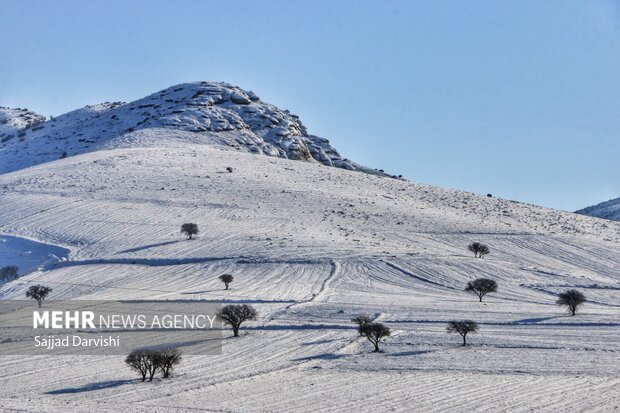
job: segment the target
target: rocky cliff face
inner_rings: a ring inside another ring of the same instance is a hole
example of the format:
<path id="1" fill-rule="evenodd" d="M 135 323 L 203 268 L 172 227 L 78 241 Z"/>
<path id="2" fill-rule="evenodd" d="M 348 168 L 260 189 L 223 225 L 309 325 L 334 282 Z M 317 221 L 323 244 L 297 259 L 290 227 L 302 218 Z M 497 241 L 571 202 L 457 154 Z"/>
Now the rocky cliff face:
<path id="1" fill-rule="evenodd" d="M 20 108 L 12 109 L 13 108 L 0 107 L 0 147 L 2 147 L 14 138 L 23 137 L 28 129 L 36 127 L 45 122 L 45 117 L 29 110 Z"/>
<path id="2" fill-rule="evenodd" d="M 319 162 L 325 165 L 377 174 L 384 173 L 361 166 L 343 157 L 326 139 L 309 134 L 299 117 L 261 100 L 255 93 L 226 83 L 212 82 L 194 82 L 171 87 L 130 103 L 112 102 L 89 106 L 46 121 L 44 117 L 31 112 L 9 109 L 0 112 L 0 122 L 4 122 L 5 128 L 0 130 L 0 174 L 32 165 L 99 149 L 113 147 L 142 131 L 159 129 L 154 135 L 165 136 L 165 132 L 187 132 L 186 137 L 194 143 L 200 142 L 223 145 L 257 154 L 304 161 Z"/>

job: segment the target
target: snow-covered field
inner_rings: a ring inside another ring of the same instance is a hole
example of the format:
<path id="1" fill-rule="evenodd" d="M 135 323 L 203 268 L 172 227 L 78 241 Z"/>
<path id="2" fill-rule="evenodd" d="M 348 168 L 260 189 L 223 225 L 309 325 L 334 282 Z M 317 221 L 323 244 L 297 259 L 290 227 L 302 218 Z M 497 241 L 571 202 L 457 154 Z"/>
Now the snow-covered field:
<path id="1" fill-rule="evenodd" d="M 38 242 L 23 237 L 5 236 L 0 236 L 0 265 L 4 267 L 4 263 L 19 267 L 19 274 L 23 274 L 31 272 L 35 270 L 44 269 L 49 265 L 65 260 L 70 251 L 68 249 Z"/>
<path id="2" fill-rule="evenodd" d="M 143 383 L 124 364 L 123 357 L 4 357 L 0 359 L 0 410 L 21 412 L 114 411 L 257 411 L 418 411 L 422 412 L 507 411 L 581 411 L 610 412 L 620 410 L 620 223 L 310 163 L 248 154 L 207 145 L 187 143 L 183 145 L 132 145 L 79 155 L 0 175 L 0 234 L 32 240 L 70 250 L 67 260 L 0 287 L 0 299 L 21 298 L 33 282 L 54 287 L 53 298 L 106 299 L 221 299 L 252 304 L 259 310 L 259 320 L 245 324 L 240 339 L 225 338 L 222 356 L 187 356 L 172 379 Z M 380 353 L 372 353 L 371 343 L 359 337 L 349 318 L 362 312 L 374 316 L 393 330 Z M 555 304 L 557 292 L 576 287 L 590 299 L 574 318 Z M 480 322 L 480 331 L 462 348 L 459 336 L 445 334 L 446 321 L 469 318 Z M 467 281 L 480 277 L 494 278 L 500 288 L 483 302 L 463 291 Z M 491 255 L 476 260 L 466 247 L 474 240 L 490 245 Z M 195 240 L 186 240 L 178 231 L 183 222 L 197 222 L 201 232 Z M 217 276 L 227 271 L 235 276 L 230 290 L 225 292 Z"/>

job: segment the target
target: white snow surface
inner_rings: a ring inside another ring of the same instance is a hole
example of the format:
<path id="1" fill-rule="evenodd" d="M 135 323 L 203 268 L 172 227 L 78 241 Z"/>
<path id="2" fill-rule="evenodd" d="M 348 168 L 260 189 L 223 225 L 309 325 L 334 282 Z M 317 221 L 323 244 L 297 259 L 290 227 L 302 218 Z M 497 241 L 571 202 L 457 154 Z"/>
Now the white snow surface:
<path id="1" fill-rule="evenodd" d="M 0 269 L 6 265 L 13 265 L 19 268 L 18 274 L 23 275 L 35 270 L 39 270 L 46 269 L 48 265 L 53 265 L 65 259 L 69 253 L 68 249 L 52 245 L 45 244 L 21 237 L 5 236 L 0 236 Z"/>
<path id="2" fill-rule="evenodd" d="M 190 132 L 147 128 L 127 138 L 133 143 L 85 153 L 0 175 L 0 234 L 36 240 L 70 250 L 68 260 L 0 286 L 0 299 L 19 299 L 33 282 L 53 286 L 53 299 L 204 299 L 253 304 L 259 312 L 259 320 L 243 324 L 241 337 L 233 339 L 226 329 L 222 356 L 187 356 L 171 378 L 141 384 L 120 357 L 3 357 L 0 361 L 0 410 L 10 412 L 136 412 L 307 412 L 311 411 L 482 412 L 608 412 L 620 410 L 620 223 L 510 201 L 333 168 L 316 163 L 266 157 L 183 139 Z M 359 337 L 349 318 L 361 313 L 369 314 L 393 330 L 379 353 L 373 353 L 369 342 Z M 576 287 L 590 299 L 573 318 L 555 304 L 557 292 Z M 446 334 L 446 323 L 453 319 L 472 319 L 480 322 L 480 333 L 470 336 L 468 347 L 460 347 L 460 337 Z M 467 282 L 480 276 L 496 279 L 500 289 L 482 302 L 462 290 Z M 492 253 L 476 260 L 466 247 L 472 240 L 487 243 Z M 201 230 L 196 239 L 186 240 L 178 231 L 183 222 L 196 222 Z M 235 275 L 230 291 L 225 291 L 217 277 L 224 272 Z M 108 107 L 91 109 L 91 113 L 110 113 Z"/>
<path id="3" fill-rule="evenodd" d="M 611 200 L 604 202 L 576 211 L 576 213 L 586 215 L 602 218 L 610 220 L 620 221 L 620 198 L 616 198 Z"/>
<path id="4" fill-rule="evenodd" d="M 131 146 L 144 147 L 150 137 L 159 132 L 155 145 L 161 146 L 162 137 L 173 144 L 198 143 L 223 146 L 236 150 L 282 158 L 318 162 L 325 165 L 383 175 L 383 173 L 360 165 L 342 157 L 327 139 L 311 135 L 297 116 L 263 101 L 252 91 L 247 91 L 227 83 L 202 81 L 177 85 L 129 103 L 111 102 L 88 106 L 45 121 L 45 117 L 20 109 L 0 108 L 0 174 L 66 157 L 97 150 Z M 147 134 L 140 132 L 150 130 Z"/>

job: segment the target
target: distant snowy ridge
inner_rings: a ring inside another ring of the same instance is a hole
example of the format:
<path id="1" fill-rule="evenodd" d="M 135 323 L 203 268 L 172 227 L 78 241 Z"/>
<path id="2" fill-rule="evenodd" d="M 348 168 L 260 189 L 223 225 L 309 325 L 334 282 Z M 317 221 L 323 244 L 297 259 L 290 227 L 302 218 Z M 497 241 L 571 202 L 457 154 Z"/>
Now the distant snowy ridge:
<path id="1" fill-rule="evenodd" d="M 225 146 L 246 152 L 296 160 L 319 162 L 324 165 L 382 175 L 382 171 L 367 168 L 342 157 L 327 139 L 311 135 L 297 116 L 263 101 L 254 93 L 226 83 L 214 82 L 193 82 L 171 87 L 130 103 L 114 102 L 88 106 L 45 121 L 45 117 L 25 110 L 0 108 L 0 174 L 66 157 L 98 150 L 160 143 L 147 141 L 154 139 L 161 141 L 168 139 Z"/>
<path id="2" fill-rule="evenodd" d="M 620 198 L 617 198 L 592 206 L 576 211 L 576 213 L 601 218 L 612 220 L 620 221 Z"/>

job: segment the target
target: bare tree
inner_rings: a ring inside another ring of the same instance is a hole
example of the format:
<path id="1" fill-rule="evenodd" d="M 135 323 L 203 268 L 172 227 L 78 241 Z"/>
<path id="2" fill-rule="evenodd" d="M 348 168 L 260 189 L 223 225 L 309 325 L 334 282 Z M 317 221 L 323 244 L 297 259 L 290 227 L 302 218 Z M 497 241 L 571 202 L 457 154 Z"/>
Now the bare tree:
<path id="1" fill-rule="evenodd" d="M 151 381 L 159 367 L 160 362 L 158 353 L 155 351 L 147 349 L 139 349 L 131 352 L 130 355 L 126 358 L 125 363 L 131 368 L 138 371 L 141 374 L 143 383 L 146 379 L 146 376 L 149 375 L 149 381 Z"/>
<path id="2" fill-rule="evenodd" d="M 36 300 L 39 308 L 41 308 L 43 300 L 54 290 L 50 287 L 39 285 L 34 285 L 29 288 L 26 293 L 25 296 Z"/>
<path id="3" fill-rule="evenodd" d="M 390 336 L 391 333 L 388 327 L 381 323 L 374 323 L 372 322 L 367 324 L 361 325 L 358 329 L 359 333 L 367 338 L 374 346 L 374 351 L 377 352 L 379 351 L 379 343 L 386 337 Z"/>
<path id="4" fill-rule="evenodd" d="M 147 370 L 149 375 L 149 382 L 152 381 L 154 376 L 160 367 L 160 356 L 158 352 L 153 350 L 144 350 L 148 358 Z"/>
<path id="5" fill-rule="evenodd" d="M 255 320 L 258 315 L 257 311 L 252 307 L 244 304 L 242 305 L 229 305 L 225 305 L 216 315 L 227 324 L 232 326 L 234 337 L 238 337 L 240 325 L 247 320 Z"/>
<path id="6" fill-rule="evenodd" d="M 478 329 L 478 325 L 475 321 L 467 320 L 460 321 L 450 321 L 447 327 L 447 333 L 458 333 L 462 336 L 463 340 L 463 346 L 466 346 L 467 342 L 466 341 L 466 337 L 468 333 L 476 333 Z"/>
<path id="7" fill-rule="evenodd" d="M 361 337 L 362 333 L 359 328 L 365 325 L 372 323 L 373 319 L 369 316 L 364 314 L 353 317 L 351 320 L 354 323 L 358 325 L 358 331 Z"/>
<path id="8" fill-rule="evenodd" d="M 490 249 L 486 245 L 479 242 L 473 242 L 468 246 L 468 250 L 474 253 L 476 258 L 481 258 L 485 255 L 489 254 L 490 253 Z"/>
<path id="9" fill-rule="evenodd" d="M 571 316 L 574 316 L 578 307 L 579 306 L 587 301 L 585 295 L 574 289 L 569 290 L 559 294 L 559 299 L 555 302 L 559 305 L 567 306 Z"/>
<path id="10" fill-rule="evenodd" d="M 7 282 L 12 281 L 18 278 L 18 267 L 13 265 L 9 265 L 4 267 L 0 269 L 0 281 L 2 281 Z"/>
<path id="11" fill-rule="evenodd" d="M 229 289 L 229 285 L 234 279 L 234 277 L 230 274 L 221 274 L 219 278 L 225 285 L 225 289 L 227 290 Z"/>
<path id="12" fill-rule="evenodd" d="M 199 230 L 197 224 L 193 223 L 183 223 L 181 227 L 181 233 L 183 233 L 187 235 L 188 239 L 192 239 L 193 235 L 199 234 Z"/>
<path id="13" fill-rule="evenodd" d="M 158 352 L 158 361 L 159 367 L 162 372 L 163 378 L 168 378 L 174 366 L 180 363 L 182 359 L 181 353 L 178 349 L 174 348 L 168 348 Z"/>
<path id="14" fill-rule="evenodd" d="M 148 371 L 147 367 L 148 363 L 147 356 L 138 350 L 134 350 L 133 352 L 129 354 L 125 360 L 125 363 L 131 368 L 138 371 L 142 377 L 143 383 L 146 379 L 146 376 Z"/>
<path id="15" fill-rule="evenodd" d="M 479 301 L 482 302 L 483 297 L 487 294 L 491 292 L 496 292 L 498 288 L 497 283 L 493 280 L 485 278 L 478 278 L 473 281 L 469 281 L 464 291 L 473 292 L 479 297 Z"/>

